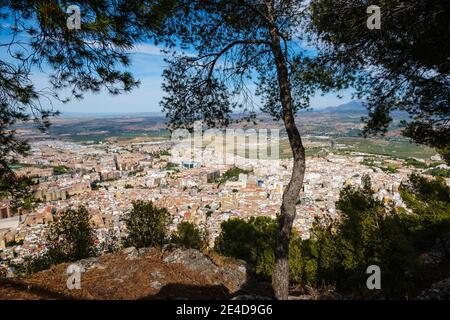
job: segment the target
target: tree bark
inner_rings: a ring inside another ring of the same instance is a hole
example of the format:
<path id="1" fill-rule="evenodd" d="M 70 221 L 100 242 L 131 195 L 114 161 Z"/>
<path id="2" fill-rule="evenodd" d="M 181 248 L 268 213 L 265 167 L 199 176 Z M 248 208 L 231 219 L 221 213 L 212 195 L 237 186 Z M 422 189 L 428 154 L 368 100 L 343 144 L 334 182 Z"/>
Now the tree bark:
<path id="1" fill-rule="evenodd" d="M 303 183 L 306 168 L 305 157 L 305 150 L 303 145 L 301 136 L 295 122 L 292 97 L 286 58 L 281 47 L 281 39 L 276 28 L 271 28 L 272 51 L 274 55 L 277 71 L 281 102 L 283 109 L 283 120 L 288 136 L 293 155 L 293 167 L 291 179 L 283 194 L 276 244 L 275 255 L 275 268 L 272 277 L 272 284 L 276 298 L 280 300 L 287 300 L 289 292 L 289 246 L 291 238 L 293 223 L 296 216 L 296 206 L 298 202 Z"/>

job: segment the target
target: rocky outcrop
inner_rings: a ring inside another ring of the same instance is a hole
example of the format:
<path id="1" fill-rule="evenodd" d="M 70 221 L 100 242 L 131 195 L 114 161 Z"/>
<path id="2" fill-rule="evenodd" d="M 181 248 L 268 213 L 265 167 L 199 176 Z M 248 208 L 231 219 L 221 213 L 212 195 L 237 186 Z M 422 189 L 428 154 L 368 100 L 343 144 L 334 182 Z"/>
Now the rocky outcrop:
<path id="1" fill-rule="evenodd" d="M 86 259 L 70 264 L 62 264 L 24 279 L 8 279 L 0 280 L 0 300 L 9 299 L 177 299 L 230 299 L 241 294 L 249 294 L 243 290 L 253 281 L 247 271 L 246 265 L 242 262 L 222 257 L 209 256 L 197 250 L 169 248 L 168 250 L 127 248 L 117 253 Z M 80 289 L 69 290 L 67 286 L 68 277 L 67 270 L 74 270 L 73 265 L 78 266 L 81 271 L 80 280 Z"/>
<path id="2" fill-rule="evenodd" d="M 431 249 L 426 254 L 423 258 L 423 262 L 426 264 L 437 264 L 441 263 L 444 259 L 448 259 L 450 254 L 450 233 L 448 233 L 437 239 L 436 239 L 435 243 Z"/>
<path id="3" fill-rule="evenodd" d="M 244 263 L 233 260 L 228 260 L 219 265 L 217 261 L 214 262 L 208 257 L 199 251 L 192 249 L 185 250 L 181 249 L 175 249 L 166 255 L 163 261 L 169 264 L 177 264 L 182 265 L 189 270 L 193 272 L 200 273 L 213 285 L 219 285 L 223 283 L 230 293 L 234 293 L 244 288 L 246 284 L 248 284 L 253 281 L 250 276 Z"/>
<path id="4" fill-rule="evenodd" d="M 417 298 L 417 300 L 450 300 L 450 278 L 447 278 L 447 279 L 434 283 L 431 288 L 423 291 L 421 293 Z"/>

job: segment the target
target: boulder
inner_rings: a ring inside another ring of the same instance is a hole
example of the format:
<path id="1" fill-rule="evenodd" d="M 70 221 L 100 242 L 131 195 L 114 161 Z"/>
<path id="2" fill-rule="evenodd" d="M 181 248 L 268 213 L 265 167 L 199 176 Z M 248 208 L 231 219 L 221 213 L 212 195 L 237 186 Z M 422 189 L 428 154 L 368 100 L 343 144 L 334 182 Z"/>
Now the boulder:
<path id="1" fill-rule="evenodd" d="M 139 256 L 139 251 L 134 247 L 130 247 L 122 250 L 122 253 L 128 256 L 125 258 L 128 260 L 134 260 L 138 258 Z"/>
<path id="2" fill-rule="evenodd" d="M 180 249 L 176 249 L 171 252 L 164 258 L 164 262 L 171 264 L 175 263 L 183 265 L 189 269 L 196 272 L 205 272 L 203 271 L 212 272 L 217 272 L 218 270 L 217 266 L 207 257 L 204 254 L 197 250 L 191 249 L 184 250 Z"/>
<path id="3" fill-rule="evenodd" d="M 434 283 L 431 288 L 425 290 L 421 292 L 419 296 L 415 299 L 420 300 L 449 300 L 450 298 L 450 278 L 448 278 L 441 281 Z"/>
<path id="4" fill-rule="evenodd" d="M 105 268 L 104 266 L 98 263 L 98 258 L 94 257 L 93 257 L 85 259 L 81 260 L 80 260 L 75 263 L 73 263 L 81 268 L 82 272 L 84 272 L 91 269 L 97 269 L 104 270 Z"/>
<path id="5" fill-rule="evenodd" d="M 230 293 L 234 293 L 242 289 L 248 282 L 250 278 L 245 264 L 241 262 L 236 261 L 218 264 L 214 263 L 210 258 L 198 250 L 192 249 L 175 249 L 165 256 L 164 262 L 168 264 L 178 264 L 182 265 L 187 269 L 197 273 L 201 273 L 205 278 L 209 279 L 212 285 L 222 284 L 227 288 Z"/>

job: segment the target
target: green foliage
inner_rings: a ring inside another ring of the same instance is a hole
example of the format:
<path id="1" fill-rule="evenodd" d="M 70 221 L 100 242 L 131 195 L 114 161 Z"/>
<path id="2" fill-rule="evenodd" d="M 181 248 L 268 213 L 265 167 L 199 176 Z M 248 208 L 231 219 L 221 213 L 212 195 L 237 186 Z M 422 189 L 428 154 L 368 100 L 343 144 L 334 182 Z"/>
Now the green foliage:
<path id="1" fill-rule="evenodd" d="M 0 199 L 4 198 L 8 198 L 12 199 L 12 205 L 14 209 L 21 208 L 28 210 L 32 210 L 35 204 L 35 200 L 31 191 L 31 187 L 36 184 L 32 178 L 26 177 L 17 177 L 13 172 L 2 175 L 0 173 Z"/>
<path id="2" fill-rule="evenodd" d="M 336 285 L 338 290 L 350 292 L 356 292 L 368 298 L 371 294 L 364 285 L 367 278 L 366 270 L 369 265 L 379 265 L 383 275 L 383 294 L 388 297 L 401 298 L 411 294 L 412 286 L 414 282 L 410 276 L 417 269 L 417 261 L 414 249 L 406 235 L 406 228 L 402 221 L 402 217 L 394 211 L 389 212 L 381 201 L 376 200 L 370 185 L 370 180 L 365 178 L 364 187 L 345 187 L 341 192 L 336 207 L 341 213 L 342 221 L 332 223 L 326 227 L 316 224 L 313 233 L 313 238 L 307 241 L 311 249 L 311 258 L 317 262 L 316 278 L 313 283 L 318 286 L 322 282 Z"/>
<path id="3" fill-rule="evenodd" d="M 24 262 L 20 264 L 14 264 L 10 263 L 10 267 L 14 270 L 15 274 L 22 276 L 26 276 L 38 272 L 49 269 L 54 265 L 65 261 L 60 260 L 56 260 L 48 254 L 44 254 L 36 257 L 28 257 L 24 258 Z"/>
<path id="4" fill-rule="evenodd" d="M 348 293 L 359 298 L 412 298 L 424 287 L 428 286 L 432 275 L 424 265 L 420 263 L 419 256 L 439 239 L 450 232 L 450 197 L 449 189 L 441 179 L 431 180 L 413 175 L 408 183 L 403 184 L 400 189 L 403 200 L 414 213 L 408 214 L 401 210 L 386 207 L 381 201 L 377 200 L 371 186 L 371 179 L 367 176 L 363 176 L 363 187 L 346 186 L 341 192 L 335 207 L 341 212 L 341 219 L 337 221 L 317 221 L 314 225 L 311 238 L 303 241 L 294 232 L 290 246 L 290 280 L 294 283 L 299 283 L 319 288 L 323 286 L 335 286 L 339 292 Z M 247 221 L 234 219 L 221 223 L 222 230 L 215 244 L 215 250 L 219 253 L 246 261 L 259 278 L 267 280 L 271 278 L 274 265 L 274 250 L 277 227 L 276 220 L 258 216 Z M 378 265 L 382 271 L 382 291 L 373 292 L 366 288 L 367 268 L 371 265 Z"/>
<path id="5" fill-rule="evenodd" d="M 169 162 L 168 162 L 165 168 L 167 170 L 172 170 L 176 171 L 179 170 L 179 165 L 175 163 Z"/>
<path id="6" fill-rule="evenodd" d="M 240 219 L 232 219 L 221 224 L 221 232 L 215 243 L 215 249 L 218 253 L 246 261 L 259 278 L 267 280 L 271 278 L 273 272 L 275 260 L 274 251 L 278 224 L 276 220 L 266 217 L 251 217 L 248 222 Z M 298 281 L 301 276 L 301 267 L 300 250 L 298 246 L 299 241 L 292 241 L 290 248 L 290 260 L 291 272 L 290 277 L 292 281 Z M 294 233 L 294 239 L 297 239 Z"/>
<path id="7" fill-rule="evenodd" d="M 430 247 L 436 240 L 442 238 L 445 234 L 450 232 L 450 189 L 442 178 L 438 178 L 431 180 L 418 175 L 412 175 L 407 183 L 403 183 L 400 188 L 402 198 L 408 207 L 413 211 L 413 215 L 407 216 L 408 227 L 414 242 L 418 249 L 423 250 Z"/>
<path id="8" fill-rule="evenodd" d="M 23 239 L 17 242 L 14 240 L 10 242 L 8 242 L 6 243 L 6 247 L 12 247 L 18 245 L 23 245 L 24 241 Z"/>
<path id="9" fill-rule="evenodd" d="M 397 173 L 398 171 L 396 167 L 391 164 L 389 164 L 386 166 L 379 164 L 375 163 L 375 161 L 371 159 L 365 159 L 360 163 L 362 164 L 371 167 L 380 169 L 387 173 Z M 384 162 L 383 163 L 384 165 Z"/>
<path id="10" fill-rule="evenodd" d="M 164 150 L 160 152 L 159 155 L 160 156 L 171 156 L 171 154 L 168 150 Z"/>
<path id="11" fill-rule="evenodd" d="M 448 146 L 446 147 L 442 147 L 438 149 L 439 154 L 440 153 L 447 165 L 450 165 L 450 147 Z"/>
<path id="12" fill-rule="evenodd" d="M 91 189 L 95 191 L 100 189 L 101 186 L 99 185 L 100 181 L 93 181 L 91 184 Z"/>
<path id="13" fill-rule="evenodd" d="M 448 116 L 450 73 L 448 58 L 450 54 L 450 35 L 448 31 L 450 8 L 446 0 L 426 1 L 409 1 L 391 0 L 377 1 L 372 4 L 381 6 L 382 16 L 381 30 L 371 30 L 365 26 L 366 19 L 363 15 L 371 3 L 366 0 L 312 0 L 311 4 L 312 12 L 312 31 L 318 34 L 319 47 L 324 49 L 321 53 L 334 62 L 336 66 L 346 65 L 350 69 L 349 78 L 353 78 L 358 97 L 367 101 L 369 116 L 365 119 L 366 125 L 365 134 L 385 133 L 398 111 L 409 113 L 409 118 L 401 123 L 404 127 L 403 134 L 418 143 L 447 150 L 450 146 Z"/>
<path id="14" fill-rule="evenodd" d="M 432 175 L 434 177 L 450 178 L 450 170 L 441 168 L 432 168 L 434 169 L 427 170 L 425 173 Z"/>
<path id="15" fill-rule="evenodd" d="M 57 166 L 53 168 L 54 174 L 55 175 L 63 175 L 69 173 L 70 169 L 65 166 Z"/>
<path id="16" fill-rule="evenodd" d="M 410 166 L 412 166 L 416 168 L 423 169 L 428 168 L 428 166 L 425 162 L 416 160 L 417 159 L 411 158 L 409 158 L 405 160 L 405 165 Z"/>
<path id="17" fill-rule="evenodd" d="M 303 280 L 315 286 L 323 284 L 335 284 L 338 290 L 355 294 L 361 297 L 371 297 L 372 295 L 365 287 L 366 276 L 365 271 L 368 266 L 374 264 L 380 266 L 382 273 L 382 296 L 392 298 L 411 298 L 433 277 L 419 261 L 420 254 L 431 247 L 437 239 L 450 232 L 450 196 L 449 189 L 441 179 L 431 180 L 413 174 L 409 181 L 401 186 L 400 191 L 403 199 L 413 213 L 407 214 L 403 212 L 385 208 L 382 202 L 375 200 L 369 178 L 365 178 L 363 187 L 347 187 L 342 190 L 336 206 L 342 214 L 341 222 L 331 222 L 325 225 L 317 223 L 313 229 L 313 237 L 309 240 L 303 241 L 302 263 L 309 268 L 303 274 Z"/>
<path id="18" fill-rule="evenodd" d="M 94 229 L 90 221 L 90 214 L 84 206 L 76 210 L 72 209 L 65 211 L 59 216 L 55 217 L 55 221 L 50 224 L 47 237 L 48 255 L 53 258 L 58 262 L 76 261 L 96 255 L 97 253 L 94 246 L 95 238 L 95 234 Z"/>
<path id="19" fill-rule="evenodd" d="M 166 243 L 168 239 L 168 227 L 171 221 L 171 217 L 166 208 L 158 208 L 154 206 L 152 202 L 146 202 L 138 201 L 133 203 L 133 208 L 125 214 L 124 221 L 127 227 L 128 235 L 124 242 L 124 246 L 130 247 L 131 246 L 138 248 L 160 246 Z"/>
<path id="20" fill-rule="evenodd" d="M 322 61 L 295 44 L 300 40 L 298 30 L 304 29 L 306 20 L 305 1 L 289 1 L 275 10 L 271 10 L 271 2 L 233 1 L 221 0 L 217 1 L 185 2 L 171 11 L 171 18 L 166 21 L 164 39 L 171 49 L 177 44 L 179 54 L 168 59 L 168 67 L 163 74 L 164 79 L 163 90 L 167 93 L 161 104 L 167 116 L 169 125 L 174 128 L 182 127 L 192 129 L 196 120 L 202 120 L 205 125 L 211 127 L 225 127 L 238 120 L 254 121 L 256 116 L 253 99 L 241 99 L 242 96 L 249 97 L 256 92 L 261 101 L 261 110 L 276 119 L 281 119 L 285 112 L 289 114 L 309 107 L 309 99 L 317 91 L 327 92 L 346 87 L 338 68 L 329 68 L 327 61 Z M 289 88 L 289 99 L 280 99 L 281 88 Z M 192 48 L 195 56 L 185 55 L 184 47 Z M 216 68 L 218 63 L 231 65 L 231 68 Z M 287 73 L 286 77 L 278 78 L 279 73 Z M 253 92 L 249 91 L 250 86 L 257 89 Z M 239 108 L 239 114 L 233 112 Z"/>
<path id="21" fill-rule="evenodd" d="M 53 221 L 49 226 L 45 245 L 46 251 L 41 255 L 34 257 L 26 257 L 24 262 L 18 265 L 14 264 L 9 265 L 14 269 L 16 274 L 23 275 L 27 275 L 44 270 L 48 269 L 52 266 L 61 263 L 76 261 L 94 256 L 98 253 L 94 246 L 95 236 L 94 229 L 90 222 L 90 216 L 86 208 L 82 207 L 78 209 L 70 209 L 64 212 Z"/>
<path id="22" fill-rule="evenodd" d="M 242 174 L 248 174 L 252 172 L 249 170 L 242 169 L 237 167 L 233 167 L 225 172 L 218 180 L 219 183 L 224 183 L 227 181 L 238 181 L 239 175 Z"/>
<path id="23" fill-rule="evenodd" d="M 187 222 L 183 222 L 177 225 L 177 230 L 172 234 L 171 242 L 180 246 L 187 248 L 191 248 L 199 250 L 205 246 L 205 235 L 195 224 Z"/>

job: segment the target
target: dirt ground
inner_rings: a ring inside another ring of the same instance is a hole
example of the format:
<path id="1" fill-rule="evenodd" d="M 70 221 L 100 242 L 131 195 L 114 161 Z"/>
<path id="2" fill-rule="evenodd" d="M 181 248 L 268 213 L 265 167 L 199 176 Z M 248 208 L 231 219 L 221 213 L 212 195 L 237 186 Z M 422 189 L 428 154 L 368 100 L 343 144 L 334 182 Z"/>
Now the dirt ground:
<path id="1" fill-rule="evenodd" d="M 61 264 L 23 279 L 0 279 L 0 300 L 41 300 L 77 299 L 110 300 L 163 299 L 228 299 L 240 294 L 246 294 L 271 295 L 270 285 L 254 283 L 246 289 L 233 292 L 229 288 L 236 288 L 237 283 L 230 283 L 237 280 L 224 275 L 234 272 L 236 267 L 233 263 L 212 261 L 210 257 L 204 259 L 200 256 L 202 264 L 195 265 L 199 261 L 183 261 L 183 263 L 168 263 L 164 260 L 165 254 L 156 249 L 151 249 L 146 252 L 132 255 L 126 253 L 110 254 L 99 257 L 81 261 L 85 271 L 81 273 L 79 290 L 75 289 L 69 290 L 67 284 L 68 278 L 67 269 L 70 264 Z M 219 273 L 210 271 L 221 264 Z M 207 264 L 211 262 L 211 267 Z"/>

